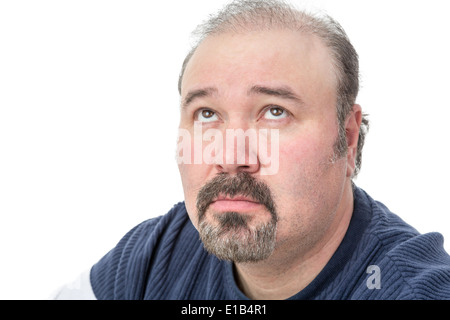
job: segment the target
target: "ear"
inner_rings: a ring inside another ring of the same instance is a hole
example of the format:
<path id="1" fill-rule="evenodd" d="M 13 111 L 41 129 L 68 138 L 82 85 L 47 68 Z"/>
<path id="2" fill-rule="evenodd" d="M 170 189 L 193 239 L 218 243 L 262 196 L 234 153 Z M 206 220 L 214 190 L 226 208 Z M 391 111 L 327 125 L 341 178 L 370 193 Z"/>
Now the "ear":
<path id="1" fill-rule="evenodd" d="M 347 157 L 347 177 L 352 177 L 353 173 L 355 169 L 355 164 L 357 149 L 359 134 L 362 118 L 362 109 L 360 105 L 356 104 L 353 107 L 346 120 L 345 128 L 348 148 Z"/>

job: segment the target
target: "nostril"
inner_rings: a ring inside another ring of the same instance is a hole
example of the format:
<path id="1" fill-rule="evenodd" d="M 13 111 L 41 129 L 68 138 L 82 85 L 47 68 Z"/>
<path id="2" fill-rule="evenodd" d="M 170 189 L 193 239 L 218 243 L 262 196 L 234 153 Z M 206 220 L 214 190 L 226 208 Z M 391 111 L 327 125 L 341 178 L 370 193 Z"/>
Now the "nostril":
<path id="1" fill-rule="evenodd" d="M 233 164 L 217 164 L 216 166 L 218 167 L 218 171 L 222 173 L 236 174 L 240 172 L 252 173 L 256 173 L 260 168 L 260 166 L 258 162 L 255 164 L 241 164 L 243 165 L 231 163 Z"/>

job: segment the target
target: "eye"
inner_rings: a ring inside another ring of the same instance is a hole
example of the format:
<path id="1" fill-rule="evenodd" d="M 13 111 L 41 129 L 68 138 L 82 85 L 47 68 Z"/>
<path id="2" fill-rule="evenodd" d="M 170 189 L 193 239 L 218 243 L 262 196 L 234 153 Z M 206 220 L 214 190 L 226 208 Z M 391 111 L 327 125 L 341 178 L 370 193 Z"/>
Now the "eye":
<path id="1" fill-rule="evenodd" d="M 264 113 L 263 117 L 270 120 L 275 120 L 284 118 L 288 116 L 288 115 L 287 111 L 280 107 L 276 106 L 269 106 Z"/>
<path id="2" fill-rule="evenodd" d="M 217 121 L 218 119 L 218 117 L 214 111 L 207 109 L 202 109 L 198 111 L 197 112 L 195 118 L 196 121 L 206 122 L 210 122 Z"/>

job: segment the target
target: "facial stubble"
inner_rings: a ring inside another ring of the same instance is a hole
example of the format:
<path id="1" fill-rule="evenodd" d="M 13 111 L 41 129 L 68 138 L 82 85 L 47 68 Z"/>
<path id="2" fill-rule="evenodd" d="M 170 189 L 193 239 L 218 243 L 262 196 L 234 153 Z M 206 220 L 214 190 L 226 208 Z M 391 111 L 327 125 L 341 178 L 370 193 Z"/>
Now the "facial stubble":
<path id="1" fill-rule="evenodd" d="M 199 192 L 197 198 L 197 207 L 200 237 L 206 250 L 223 260 L 238 262 L 257 262 L 268 258 L 274 250 L 276 239 L 277 215 L 274 202 L 269 187 L 262 182 L 257 180 L 248 173 L 243 172 L 233 176 L 226 174 L 219 174 L 205 185 Z M 256 216 L 237 212 L 230 212 L 212 213 L 210 218 L 206 217 L 209 206 L 220 195 L 226 195 L 232 197 L 236 195 L 246 196 L 263 205 L 270 214 L 270 220 L 256 224 L 251 222 Z"/>

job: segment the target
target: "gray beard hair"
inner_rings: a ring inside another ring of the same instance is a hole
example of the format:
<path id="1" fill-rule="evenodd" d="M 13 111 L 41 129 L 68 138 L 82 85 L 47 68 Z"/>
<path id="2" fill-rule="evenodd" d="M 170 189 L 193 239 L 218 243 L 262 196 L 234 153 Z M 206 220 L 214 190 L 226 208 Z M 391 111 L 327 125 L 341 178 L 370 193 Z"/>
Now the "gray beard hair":
<path id="1" fill-rule="evenodd" d="M 227 212 L 215 216 L 218 221 L 218 225 L 214 225 L 206 221 L 202 221 L 199 226 L 199 231 L 200 237 L 206 250 L 220 259 L 239 263 L 246 262 L 257 262 L 268 258 L 274 250 L 276 241 L 276 219 L 272 219 L 267 223 L 252 227 L 248 227 L 248 221 L 251 220 L 248 216 L 234 212 Z"/>

